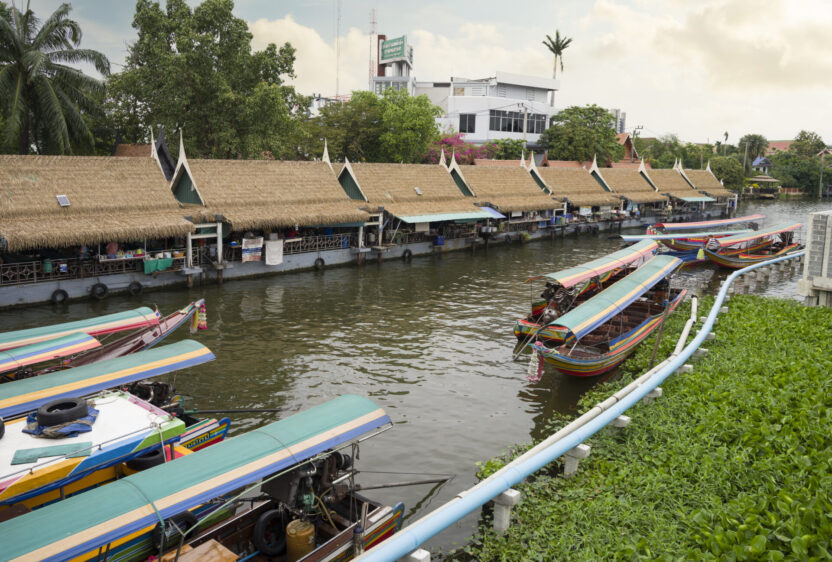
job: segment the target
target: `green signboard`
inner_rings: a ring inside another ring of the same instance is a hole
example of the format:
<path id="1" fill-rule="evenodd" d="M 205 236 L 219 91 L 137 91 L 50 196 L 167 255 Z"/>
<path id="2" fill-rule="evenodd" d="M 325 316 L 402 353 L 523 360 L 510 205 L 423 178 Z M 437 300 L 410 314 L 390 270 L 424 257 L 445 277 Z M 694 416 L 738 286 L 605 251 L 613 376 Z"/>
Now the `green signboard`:
<path id="1" fill-rule="evenodd" d="M 380 63 L 389 62 L 395 60 L 404 59 L 406 56 L 406 36 L 401 36 L 401 37 L 383 41 L 381 44 Z"/>

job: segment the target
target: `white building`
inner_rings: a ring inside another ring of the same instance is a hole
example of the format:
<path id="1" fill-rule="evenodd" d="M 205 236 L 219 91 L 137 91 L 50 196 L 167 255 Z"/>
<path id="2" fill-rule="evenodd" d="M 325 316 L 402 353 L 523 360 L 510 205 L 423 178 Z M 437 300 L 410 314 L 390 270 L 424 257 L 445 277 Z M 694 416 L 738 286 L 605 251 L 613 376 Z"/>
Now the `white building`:
<path id="1" fill-rule="evenodd" d="M 559 89 L 559 82 L 555 79 L 521 75 L 498 71 L 495 77 L 476 79 L 454 77 L 448 82 L 416 82 L 414 95 L 426 94 L 433 103 L 443 109 L 445 114 L 437 119 L 441 129 L 464 133 L 466 142 L 479 144 L 500 139 L 510 139 L 525 140 L 532 149 L 536 145 L 541 133 L 548 127 L 551 116 L 558 111 L 546 102 L 548 93 Z"/>
<path id="2" fill-rule="evenodd" d="M 415 78 L 412 74 L 413 68 L 413 49 L 407 41 L 406 35 L 388 40 L 385 35 L 379 35 L 377 40 L 378 66 L 372 80 L 372 91 L 378 95 L 382 95 L 385 89 L 392 88 L 396 90 L 406 89 L 410 95 L 414 95 Z"/>

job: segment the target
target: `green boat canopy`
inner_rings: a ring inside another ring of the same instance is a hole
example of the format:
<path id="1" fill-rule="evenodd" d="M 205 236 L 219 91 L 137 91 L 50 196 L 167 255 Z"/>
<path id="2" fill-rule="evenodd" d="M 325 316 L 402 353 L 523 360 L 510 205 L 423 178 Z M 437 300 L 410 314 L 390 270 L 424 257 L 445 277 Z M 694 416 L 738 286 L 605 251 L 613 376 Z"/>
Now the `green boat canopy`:
<path id="1" fill-rule="evenodd" d="M 385 411 L 368 399 L 353 395 L 345 395 L 326 403 L 180 458 L 0 523 L 0 534 L 3 538 L 3 559 L 19 560 L 70 559 L 94 550 L 113 541 L 157 524 L 160 517 L 165 519 L 301 463 L 320 453 L 341 446 L 391 422 Z"/>
<path id="2" fill-rule="evenodd" d="M 136 309 L 77 321 L 36 328 L 0 333 L 0 351 L 44 341 L 73 333 L 81 332 L 94 336 L 158 325 L 159 317 L 154 311 L 147 307 L 141 307 Z"/>
<path id="3" fill-rule="evenodd" d="M 608 320 L 621 312 L 635 300 L 676 269 L 683 262 L 678 258 L 658 254 L 638 269 L 582 304 L 555 320 L 549 325 L 566 333 L 565 341 L 580 339 Z"/>
<path id="4" fill-rule="evenodd" d="M 653 240 L 643 240 L 635 244 L 602 257 L 571 268 L 552 273 L 529 278 L 527 282 L 543 278 L 551 279 L 565 288 L 569 288 L 579 283 L 604 274 L 614 269 L 625 267 L 641 259 L 647 259 L 658 251 L 658 246 Z"/>
<path id="5" fill-rule="evenodd" d="M 209 349 L 200 343 L 192 340 L 183 340 L 176 343 L 82 366 L 6 383 L 0 385 L 0 417 L 9 418 L 33 411 L 42 405 L 56 399 L 70 397 L 85 396 L 95 392 L 212 361 L 215 357 Z"/>

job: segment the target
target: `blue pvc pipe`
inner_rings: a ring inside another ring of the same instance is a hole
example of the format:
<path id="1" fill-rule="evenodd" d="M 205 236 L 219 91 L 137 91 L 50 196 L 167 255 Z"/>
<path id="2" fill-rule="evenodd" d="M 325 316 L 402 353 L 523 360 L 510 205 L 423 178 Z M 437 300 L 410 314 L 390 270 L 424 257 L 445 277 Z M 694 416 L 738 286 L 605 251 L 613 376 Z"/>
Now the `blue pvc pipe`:
<path id="1" fill-rule="evenodd" d="M 583 442 L 606 426 L 646 395 L 680 367 L 702 343 L 712 328 L 730 286 L 737 277 L 759 268 L 802 256 L 806 252 L 803 251 L 759 263 L 734 272 L 724 282 L 709 314 L 697 335 L 674 359 L 636 389 L 610 408 L 548 448 L 534 456 L 516 465 L 503 468 L 476 487 L 442 506 L 359 557 L 363 561 L 392 561 L 407 555 L 434 536 L 505 491 Z"/>

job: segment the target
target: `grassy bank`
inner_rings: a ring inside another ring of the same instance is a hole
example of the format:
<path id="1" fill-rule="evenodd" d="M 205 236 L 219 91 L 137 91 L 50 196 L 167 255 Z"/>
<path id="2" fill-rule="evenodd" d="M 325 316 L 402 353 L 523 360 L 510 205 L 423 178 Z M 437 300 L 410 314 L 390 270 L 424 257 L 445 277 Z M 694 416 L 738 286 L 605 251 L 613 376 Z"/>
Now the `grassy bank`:
<path id="1" fill-rule="evenodd" d="M 451 557 L 485 560 L 715 559 L 766 560 L 832 558 L 832 411 L 832 309 L 806 309 L 797 302 L 736 295 L 715 327 L 716 339 L 705 344 L 710 353 L 696 363 L 693 375 L 674 375 L 663 383 L 664 396 L 649 406 L 638 405 L 629 411 L 631 425 L 622 431 L 606 428 L 588 441 L 593 450 L 573 479 L 562 478 L 556 462 L 520 487 L 524 498 L 513 510 L 512 528 L 502 537 L 495 536 L 486 519 L 471 544 Z M 654 343 L 650 339 L 627 364 L 624 379 L 598 388 L 583 400 L 583 411 L 644 371 Z M 659 358 L 670 354 L 690 308 L 675 313 L 666 330 Z M 483 466 L 482 474 L 492 473 L 505 461 L 494 458 Z M 700 310 L 709 310 L 713 299 L 706 299 Z M 553 429 L 566 423 L 561 420 L 553 422 Z"/>

